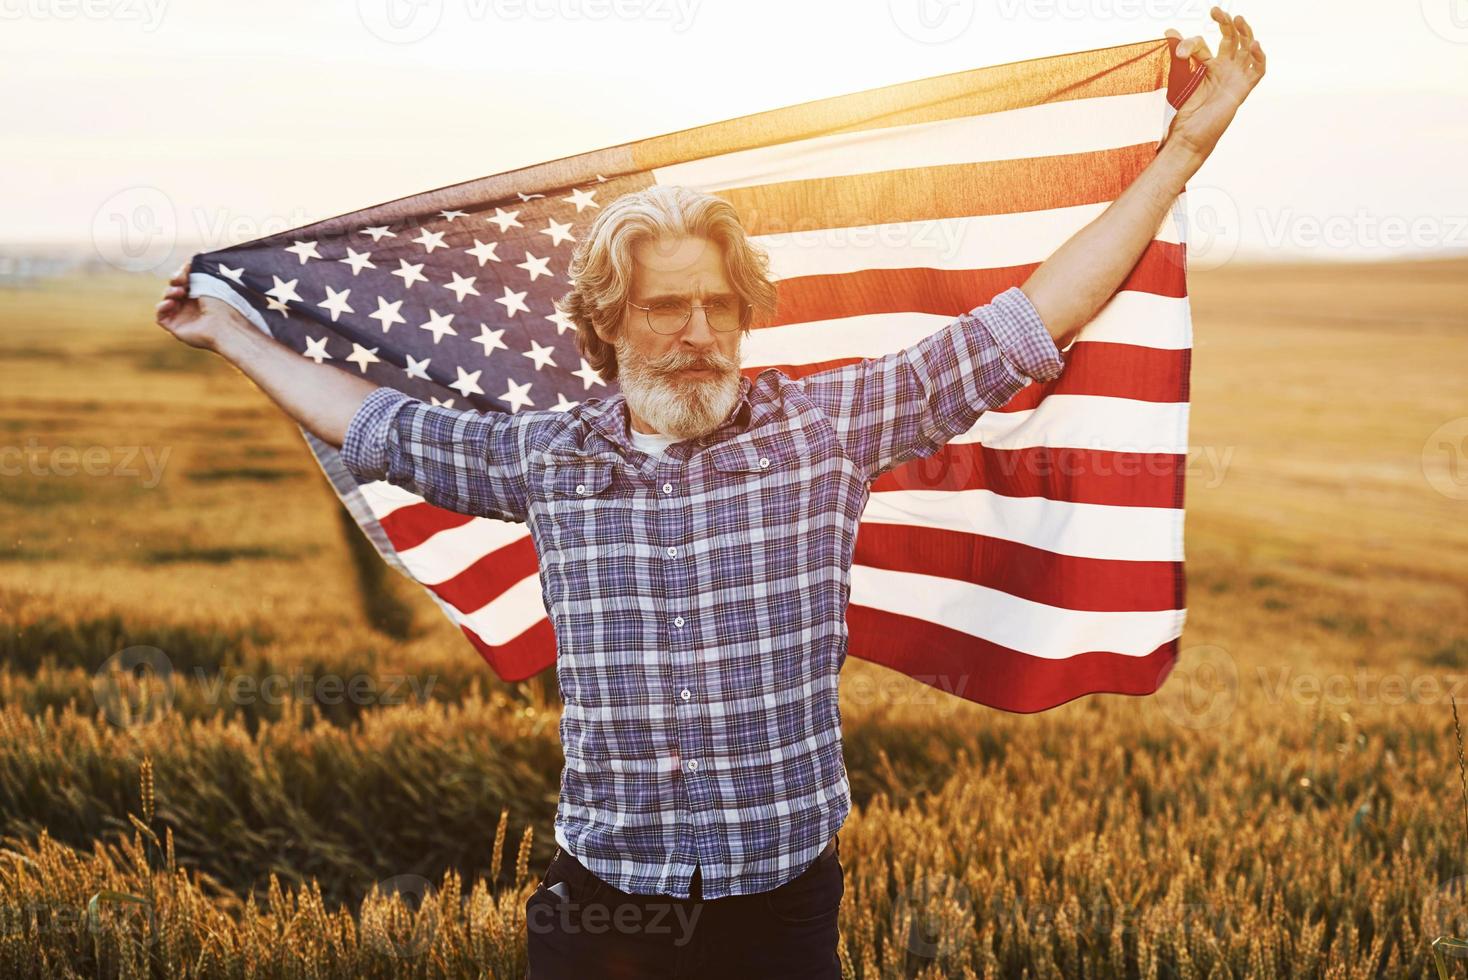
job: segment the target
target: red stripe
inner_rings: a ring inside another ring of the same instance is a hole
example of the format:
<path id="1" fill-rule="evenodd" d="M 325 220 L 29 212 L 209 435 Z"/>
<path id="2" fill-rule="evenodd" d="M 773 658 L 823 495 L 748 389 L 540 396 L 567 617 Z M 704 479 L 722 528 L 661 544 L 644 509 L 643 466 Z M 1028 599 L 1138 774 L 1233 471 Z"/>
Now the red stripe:
<path id="1" fill-rule="evenodd" d="M 978 443 L 949 443 L 931 456 L 907 462 L 878 477 L 871 487 L 873 493 L 900 490 L 987 490 L 1007 497 L 1038 497 L 1075 503 L 1147 507 L 1179 507 L 1177 489 L 1186 471 L 1187 458 L 1184 454 L 1119 452 L 1072 447 L 1029 447 L 1014 450 L 994 449 Z"/>
<path id="2" fill-rule="evenodd" d="M 1024 713 L 1042 711 L 1091 693 L 1151 694 L 1157 690 L 1175 665 L 1178 653 L 1178 640 L 1170 640 L 1142 658 L 1101 651 L 1081 653 L 1058 661 L 1035 657 L 932 622 L 851 603 L 848 607 L 849 654 L 893 669 L 946 692 L 1002 710 Z"/>
<path id="3" fill-rule="evenodd" d="M 542 618 L 508 643 L 497 645 L 489 644 L 468 628 L 461 625 L 461 630 L 481 656 L 502 680 L 512 682 L 526 679 L 555 664 L 556 644 L 553 628 L 548 618 Z"/>
<path id="4" fill-rule="evenodd" d="M 935 576 L 986 587 L 1031 601 L 1065 609 L 1102 612 L 1174 610 L 1176 562 L 1111 560 L 1060 555 L 1040 548 L 982 535 L 932 528 L 871 522 L 860 524 L 853 563 L 893 571 Z"/>
<path id="5" fill-rule="evenodd" d="M 850 273 L 787 278 L 778 282 L 778 310 L 767 326 L 779 326 L 873 314 L 918 312 L 953 317 L 965 313 L 1010 287 L 1021 286 L 1038 267 L 1039 262 L 1014 266 L 965 270 L 944 270 L 925 267 L 863 270 Z M 1153 239 L 1118 289 L 1176 298 L 1186 295 L 1182 272 L 1185 254 L 1181 245 Z"/>
<path id="6" fill-rule="evenodd" d="M 380 518 L 379 522 L 397 550 L 402 551 L 415 547 L 441 531 L 463 526 L 473 520 L 472 516 L 454 512 L 425 502 L 403 506 Z"/>
<path id="7" fill-rule="evenodd" d="M 529 576 L 538 575 L 538 557 L 531 537 L 526 536 L 488 552 L 457 574 L 439 583 L 426 586 L 437 595 L 461 612 L 472 613 Z"/>
<path id="8" fill-rule="evenodd" d="M 1053 394 L 1102 396 L 1161 403 L 1178 403 L 1186 401 L 1188 351 L 1141 347 L 1131 344 L 1078 341 L 1063 355 L 1066 366 L 1061 375 L 1051 382 L 1033 383 L 1022 389 L 1004 405 L 991 411 L 1011 412 L 1034 409 L 1043 398 Z M 753 381 L 761 371 L 774 367 L 795 380 L 862 361 L 861 357 L 846 357 L 803 364 L 764 364 L 741 367 L 741 372 Z"/>

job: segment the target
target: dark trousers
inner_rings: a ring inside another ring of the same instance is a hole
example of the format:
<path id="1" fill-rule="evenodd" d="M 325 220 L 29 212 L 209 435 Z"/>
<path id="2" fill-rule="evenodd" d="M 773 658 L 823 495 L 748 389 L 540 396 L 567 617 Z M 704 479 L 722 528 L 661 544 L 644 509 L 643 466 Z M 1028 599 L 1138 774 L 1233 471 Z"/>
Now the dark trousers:
<path id="1" fill-rule="evenodd" d="M 558 848 L 537 889 L 526 902 L 529 961 L 527 980 L 649 980 L 663 978 L 794 980 L 840 980 L 842 974 L 837 953 L 839 907 L 845 890 L 838 835 L 803 873 L 780 887 L 766 892 L 702 900 L 699 871 L 695 870 L 689 899 L 624 893 L 603 881 L 562 848 Z"/>

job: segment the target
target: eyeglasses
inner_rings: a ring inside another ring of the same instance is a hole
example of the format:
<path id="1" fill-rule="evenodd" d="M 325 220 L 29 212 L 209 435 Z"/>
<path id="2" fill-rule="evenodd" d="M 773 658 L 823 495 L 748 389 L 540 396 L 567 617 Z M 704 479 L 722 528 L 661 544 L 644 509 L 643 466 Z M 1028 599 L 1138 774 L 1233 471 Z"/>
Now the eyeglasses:
<path id="1" fill-rule="evenodd" d="M 660 334 L 676 334 L 691 320 L 693 308 L 703 309 L 711 329 L 721 332 L 733 331 L 740 327 L 743 313 L 751 304 L 737 301 L 731 298 L 720 297 L 705 305 L 696 306 L 685 299 L 664 300 L 649 306 L 643 306 L 629 301 L 628 305 L 644 311 L 649 328 Z"/>

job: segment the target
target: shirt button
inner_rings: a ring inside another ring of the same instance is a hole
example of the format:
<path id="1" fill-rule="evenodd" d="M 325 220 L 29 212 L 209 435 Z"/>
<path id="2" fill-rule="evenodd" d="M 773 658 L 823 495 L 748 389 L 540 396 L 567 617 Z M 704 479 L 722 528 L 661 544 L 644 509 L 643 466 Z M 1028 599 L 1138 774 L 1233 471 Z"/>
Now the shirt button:
<path id="1" fill-rule="evenodd" d="M 674 622 L 676 626 L 681 627 L 683 626 L 685 621 L 683 617 L 680 616 L 675 618 Z"/>
<path id="2" fill-rule="evenodd" d="M 586 488 L 584 484 L 579 484 L 576 488 L 576 493 L 584 495 L 586 492 Z"/>
<path id="3" fill-rule="evenodd" d="M 680 696 L 684 701 L 688 701 L 691 697 L 691 692 L 687 689 L 685 689 L 680 692 Z"/>
<path id="4" fill-rule="evenodd" d="M 672 547 L 668 547 L 666 552 L 669 557 L 673 557 L 676 556 L 677 551 L 676 547 Z"/>
<path id="5" fill-rule="evenodd" d="M 688 761 L 688 767 L 690 771 L 696 771 L 698 767 L 698 762 L 696 759 Z"/>
<path id="6" fill-rule="evenodd" d="M 662 488 L 665 494 L 671 494 L 673 489 L 671 483 L 665 483 Z"/>
<path id="7" fill-rule="evenodd" d="M 761 457 L 759 461 L 759 465 L 764 468 L 768 467 L 769 463 L 769 458 Z"/>

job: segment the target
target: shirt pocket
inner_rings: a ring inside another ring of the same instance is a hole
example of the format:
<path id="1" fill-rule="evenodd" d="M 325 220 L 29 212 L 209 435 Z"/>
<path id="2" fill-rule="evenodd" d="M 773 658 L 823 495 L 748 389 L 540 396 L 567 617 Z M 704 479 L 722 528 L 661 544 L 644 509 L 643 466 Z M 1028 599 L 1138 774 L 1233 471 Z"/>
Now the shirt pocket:
<path id="1" fill-rule="evenodd" d="M 542 473 L 542 491 L 549 528 L 548 538 L 559 563 L 572 564 L 625 551 L 629 548 L 632 529 L 630 522 L 630 501 L 617 480 L 619 461 L 609 456 L 548 457 Z"/>
<path id="2" fill-rule="evenodd" d="M 789 434 L 772 434 L 755 437 L 736 437 L 717 444 L 708 449 L 711 483 L 709 529 L 715 535 L 746 535 L 759 528 L 769 531 L 785 530 L 796 524 L 802 517 L 803 486 L 809 474 L 804 450 Z"/>

